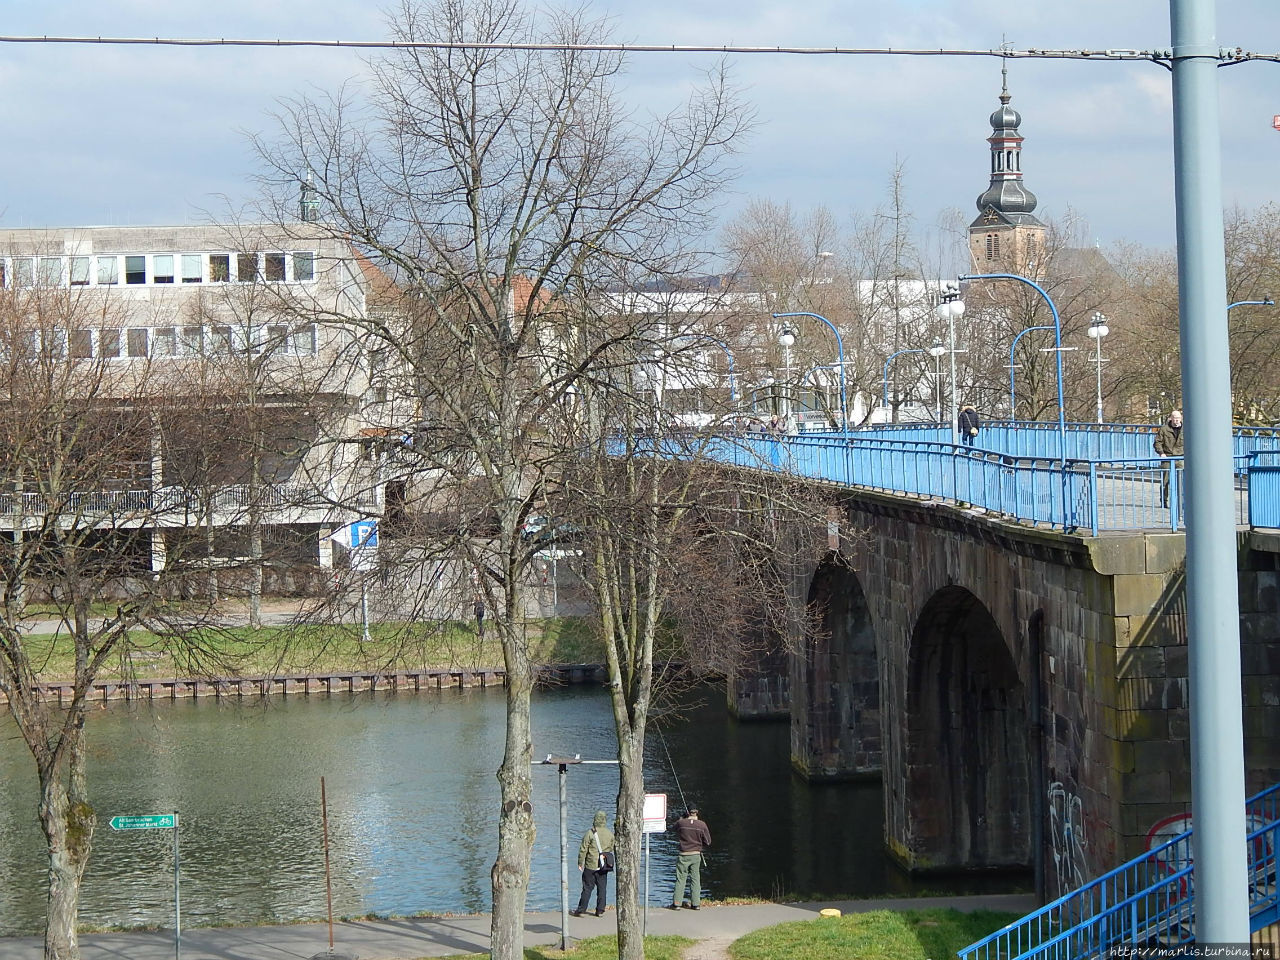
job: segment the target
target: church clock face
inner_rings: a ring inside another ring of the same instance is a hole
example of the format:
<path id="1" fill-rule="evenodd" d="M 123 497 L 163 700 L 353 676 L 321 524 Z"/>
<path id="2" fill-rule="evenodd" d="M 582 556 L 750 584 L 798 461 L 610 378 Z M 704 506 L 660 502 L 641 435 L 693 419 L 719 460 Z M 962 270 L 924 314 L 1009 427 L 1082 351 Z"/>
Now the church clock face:
<path id="1" fill-rule="evenodd" d="M 991 224 L 996 223 L 1000 220 L 994 209 L 988 208 L 982 219 L 984 223 Z"/>

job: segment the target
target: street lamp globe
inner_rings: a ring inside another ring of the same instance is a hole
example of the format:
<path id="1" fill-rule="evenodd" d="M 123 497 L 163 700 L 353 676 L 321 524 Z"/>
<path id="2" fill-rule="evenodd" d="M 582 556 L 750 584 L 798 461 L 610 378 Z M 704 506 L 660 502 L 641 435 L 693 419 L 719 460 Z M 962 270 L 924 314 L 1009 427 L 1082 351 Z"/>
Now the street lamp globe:
<path id="1" fill-rule="evenodd" d="M 794 345 L 796 341 L 796 337 L 794 331 L 788 327 L 783 327 L 778 336 L 778 341 L 781 346 L 788 349 Z"/>
<path id="2" fill-rule="evenodd" d="M 935 339 L 931 346 L 927 349 L 930 356 L 936 359 L 947 353 L 947 349 L 940 339 Z"/>
<path id="3" fill-rule="evenodd" d="M 1091 318 L 1091 324 L 1088 330 L 1088 336 L 1096 340 L 1106 337 L 1109 333 L 1109 328 L 1107 324 L 1107 318 L 1102 312 L 1095 312 Z"/>

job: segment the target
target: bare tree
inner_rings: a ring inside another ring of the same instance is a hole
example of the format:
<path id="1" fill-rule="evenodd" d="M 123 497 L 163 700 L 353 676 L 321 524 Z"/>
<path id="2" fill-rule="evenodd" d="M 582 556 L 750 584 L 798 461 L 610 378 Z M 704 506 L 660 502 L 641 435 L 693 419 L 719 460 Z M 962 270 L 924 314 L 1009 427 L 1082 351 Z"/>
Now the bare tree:
<path id="1" fill-rule="evenodd" d="M 726 162 L 745 121 L 722 72 L 714 71 L 681 109 L 659 118 L 632 118 L 612 90 L 622 59 L 612 53 L 531 48 L 539 44 L 587 43 L 606 39 L 605 27 L 576 12 L 533 14 L 511 0 L 445 0 L 433 5 L 405 2 L 391 19 L 394 36 L 401 40 L 529 44 L 529 50 L 406 48 L 373 63 L 370 95 L 289 103 L 280 116 L 282 139 L 260 145 L 283 220 L 310 173 L 321 211 L 312 226 L 344 239 L 396 283 L 397 303 L 381 315 L 320 317 L 355 332 L 365 359 L 379 356 L 393 393 L 406 398 L 386 426 L 407 438 L 395 455 L 407 502 L 423 521 L 406 527 L 419 541 L 401 555 L 417 564 L 446 562 L 473 577 L 502 646 L 507 676 L 506 747 L 498 775 L 501 797 L 497 859 L 493 867 L 492 956 L 515 960 L 520 957 L 532 835 L 529 700 L 536 669 L 524 623 L 526 575 L 534 556 L 520 529 L 556 471 L 578 453 L 549 427 L 553 412 L 600 363 L 598 352 L 566 359 L 564 347 L 580 319 L 571 306 L 605 288 L 624 264 L 628 276 L 669 277 L 689 269 L 688 241 L 705 227 L 711 199 L 728 174 Z M 428 522 L 439 505 L 456 514 L 450 529 Z M 633 329 L 617 336 L 641 339 Z"/>
<path id="2" fill-rule="evenodd" d="M 123 318 L 110 297 L 57 286 L 39 286 L 20 279 L 0 292 L 0 516 L 5 544 L 0 597 L 0 691 L 34 760 L 39 780 L 39 817 L 49 850 L 45 958 L 73 960 L 79 956 L 76 921 L 80 885 L 92 844 L 95 816 L 86 781 L 86 725 L 92 685 L 108 667 L 127 672 L 142 627 L 155 632 L 178 670 L 197 676 L 219 661 L 219 647 L 194 628 L 210 625 L 208 604 L 172 605 L 170 598 L 182 595 L 187 574 L 181 551 L 166 548 L 166 531 L 182 525 L 190 510 L 190 489 L 163 479 L 156 468 L 163 432 L 183 382 L 166 378 L 146 360 L 129 361 L 110 356 L 105 344 L 119 342 Z M 69 647 L 73 662 L 70 695 L 47 695 L 42 688 L 53 650 Z M 56 621 L 55 638 L 33 630 L 36 620 Z"/>
<path id="3" fill-rule="evenodd" d="M 583 535 L 582 577 L 590 588 L 606 655 L 620 769 L 617 805 L 619 959 L 638 960 L 644 956 L 639 868 L 642 857 L 645 741 L 652 709 L 693 677 L 730 676 L 757 653 L 753 646 L 763 640 L 773 649 L 785 649 L 785 638 L 799 636 L 805 613 L 788 598 L 787 585 L 799 566 L 825 548 L 825 512 L 818 498 L 772 471 L 767 456 L 776 441 L 759 439 L 758 447 L 743 437 L 662 428 L 663 420 L 647 418 L 644 396 L 588 383 L 576 424 L 595 455 L 571 465 L 563 482 L 562 507 Z M 652 422 L 656 428 L 649 433 L 637 427 Z M 728 465 L 737 459 L 746 469 Z"/>

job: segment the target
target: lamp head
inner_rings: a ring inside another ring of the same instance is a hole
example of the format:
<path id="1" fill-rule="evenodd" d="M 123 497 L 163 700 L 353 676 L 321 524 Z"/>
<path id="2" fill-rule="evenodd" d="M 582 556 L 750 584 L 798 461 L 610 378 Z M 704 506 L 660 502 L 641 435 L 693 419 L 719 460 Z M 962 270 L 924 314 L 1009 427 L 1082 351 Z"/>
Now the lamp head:
<path id="1" fill-rule="evenodd" d="M 928 349 L 928 353 L 935 358 L 939 357 L 946 352 L 946 348 L 942 343 L 940 339 L 936 339 Z"/>
<path id="2" fill-rule="evenodd" d="M 796 340 L 794 331 L 789 327 L 783 327 L 779 334 L 778 339 L 779 344 L 785 348 L 790 348 L 795 344 Z"/>

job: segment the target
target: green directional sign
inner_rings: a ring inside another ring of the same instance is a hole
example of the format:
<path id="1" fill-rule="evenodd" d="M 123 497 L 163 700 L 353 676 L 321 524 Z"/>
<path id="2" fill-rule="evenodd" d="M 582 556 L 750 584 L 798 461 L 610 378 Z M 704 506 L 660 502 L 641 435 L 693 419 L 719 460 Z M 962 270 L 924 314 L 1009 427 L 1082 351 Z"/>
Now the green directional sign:
<path id="1" fill-rule="evenodd" d="M 148 815 L 146 816 L 119 816 L 111 818 L 109 822 L 110 826 L 113 830 L 154 829 L 173 829 L 175 825 L 175 815 Z"/>

